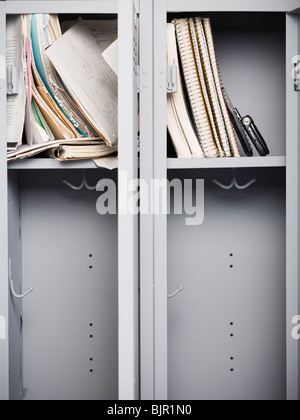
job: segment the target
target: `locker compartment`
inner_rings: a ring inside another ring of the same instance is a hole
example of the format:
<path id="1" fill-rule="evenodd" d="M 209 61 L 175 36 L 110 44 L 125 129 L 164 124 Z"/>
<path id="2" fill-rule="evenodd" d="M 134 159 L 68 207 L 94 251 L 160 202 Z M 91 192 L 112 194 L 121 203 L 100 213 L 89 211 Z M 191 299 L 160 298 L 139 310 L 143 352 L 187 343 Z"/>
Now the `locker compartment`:
<path id="1" fill-rule="evenodd" d="M 97 201 L 102 193 L 84 188 L 80 191 L 73 190 L 62 181 L 66 180 L 77 187 L 80 183 L 83 175 L 81 170 L 36 171 L 11 172 L 9 177 L 10 191 L 10 208 L 9 215 L 10 237 L 10 255 L 12 270 L 12 279 L 17 293 L 25 292 L 32 287 L 34 291 L 20 301 L 11 296 L 11 316 L 10 335 L 18 337 L 11 347 L 11 395 L 29 400 L 44 399 L 118 399 L 118 215 L 100 215 L 97 211 Z M 87 183 L 92 187 L 108 176 L 116 182 L 118 173 L 100 170 L 86 172 Z"/>
<path id="2" fill-rule="evenodd" d="M 286 155 L 285 131 L 286 101 L 286 19 L 285 13 L 259 12 L 202 12 L 167 13 L 167 22 L 171 22 L 175 19 L 191 17 L 210 17 L 216 57 L 222 84 L 226 89 L 234 107 L 238 110 L 242 117 L 248 115 L 252 117 L 270 149 L 270 157 Z M 170 137 L 168 143 L 168 157 L 172 158 L 176 157 Z M 238 140 L 239 151 L 244 155 L 243 150 Z M 259 156 L 258 151 L 253 147 L 255 157 Z"/>
<path id="3" fill-rule="evenodd" d="M 276 169 L 241 169 L 236 172 L 237 184 L 242 186 L 255 178 L 256 182 L 243 191 L 238 189 L 224 190 L 212 182 L 216 179 L 228 187 L 233 175 L 231 169 L 208 170 L 172 171 L 168 178 L 191 179 L 204 179 L 205 184 L 204 205 L 204 223 L 198 226 L 186 226 L 186 215 L 171 214 L 168 218 L 168 293 L 180 287 L 184 290 L 168 301 L 168 398 L 173 399 L 223 399 L 278 400 L 286 398 L 286 324 L 285 320 L 286 308 L 286 230 L 285 169 Z"/>

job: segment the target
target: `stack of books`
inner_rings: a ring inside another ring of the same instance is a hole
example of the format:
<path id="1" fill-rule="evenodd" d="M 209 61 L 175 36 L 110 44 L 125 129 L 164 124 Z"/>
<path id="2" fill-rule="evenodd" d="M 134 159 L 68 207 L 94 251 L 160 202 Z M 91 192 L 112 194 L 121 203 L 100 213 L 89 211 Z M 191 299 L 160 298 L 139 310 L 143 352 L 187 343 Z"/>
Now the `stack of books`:
<path id="1" fill-rule="evenodd" d="M 176 19 L 171 23 L 167 24 L 167 57 L 168 65 L 176 64 L 178 69 L 177 74 L 177 92 L 168 95 L 167 104 L 167 127 L 178 158 L 204 158 L 241 157 L 241 152 L 238 145 L 238 139 L 247 157 L 253 155 L 251 140 L 261 156 L 265 156 L 270 152 L 254 124 L 253 120 L 248 116 L 243 119 L 239 116 L 238 111 L 234 109 L 222 84 L 216 57 L 210 19 L 197 17 L 191 18 Z M 251 119 L 252 128 L 248 125 Z"/>

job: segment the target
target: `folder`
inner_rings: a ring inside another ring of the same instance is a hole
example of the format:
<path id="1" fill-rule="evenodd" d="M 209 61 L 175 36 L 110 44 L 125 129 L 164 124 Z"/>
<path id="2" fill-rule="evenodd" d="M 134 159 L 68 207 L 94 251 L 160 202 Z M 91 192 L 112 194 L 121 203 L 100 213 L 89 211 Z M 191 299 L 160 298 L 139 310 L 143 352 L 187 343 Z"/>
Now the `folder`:
<path id="1" fill-rule="evenodd" d="M 37 14 L 31 15 L 31 27 L 32 49 L 33 56 L 32 67 L 33 72 L 38 91 L 47 105 L 63 123 L 71 133 L 71 137 L 91 137 L 97 135 L 75 106 L 73 101 L 64 87 L 61 82 L 46 53 L 46 50 L 49 46 L 51 42 L 54 42 L 62 36 L 60 31 L 58 30 L 59 26 L 57 15 Z M 50 18 L 52 23 L 50 25 Z"/>
<path id="2" fill-rule="evenodd" d="M 67 32 L 47 49 L 46 53 L 57 72 L 67 90 L 77 103 L 81 112 L 92 127 L 106 142 L 110 146 L 117 144 L 118 134 L 118 80 L 116 75 L 111 69 L 102 57 L 102 53 L 97 44 L 92 34 L 82 21 L 78 21 L 75 25 L 70 28 Z"/>

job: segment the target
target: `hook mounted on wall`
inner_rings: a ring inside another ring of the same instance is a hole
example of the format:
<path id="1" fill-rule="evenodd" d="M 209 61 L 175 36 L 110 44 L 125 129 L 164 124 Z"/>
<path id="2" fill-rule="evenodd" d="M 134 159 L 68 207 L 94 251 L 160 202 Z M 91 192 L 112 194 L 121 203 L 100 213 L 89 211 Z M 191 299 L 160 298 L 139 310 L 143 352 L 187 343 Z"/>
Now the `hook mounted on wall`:
<path id="1" fill-rule="evenodd" d="M 233 169 L 233 176 L 232 181 L 229 185 L 225 185 L 220 182 L 216 180 L 213 180 L 213 183 L 225 190 L 230 190 L 234 188 L 234 187 L 238 189 L 239 190 L 244 190 L 248 188 L 255 183 L 256 183 L 256 179 L 253 178 L 252 180 L 247 183 L 248 184 L 242 185 L 238 184 L 236 177 L 236 169 Z"/>
<path id="2" fill-rule="evenodd" d="M 180 286 L 175 292 L 167 296 L 168 299 L 170 299 L 174 297 L 179 294 L 179 293 L 183 291 L 183 288 Z"/>
<path id="3" fill-rule="evenodd" d="M 16 298 L 18 299 L 22 299 L 26 297 L 28 295 L 34 291 L 35 290 L 31 287 L 29 290 L 22 294 L 17 294 L 14 287 L 12 276 L 12 262 L 10 258 L 9 261 L 9 268 L 8 266 L 9 272 L 9 277 L 11 294 Z"/>
<path id="4" fill-rule="evenodd" d="M 87 181 L 86 175 L 86 171 L 84 168 L 83 173 L 83 178 L 81 184 L 78 186 L 76 186 L 72 184 L 66 180 L 63 180 L 63 183 L 73 190 L 80 191 L 84 189 L 85 188 L 90 191 L 92 191 L 96 190 L 97 185 L 93 186 L 90 186 Z"/>

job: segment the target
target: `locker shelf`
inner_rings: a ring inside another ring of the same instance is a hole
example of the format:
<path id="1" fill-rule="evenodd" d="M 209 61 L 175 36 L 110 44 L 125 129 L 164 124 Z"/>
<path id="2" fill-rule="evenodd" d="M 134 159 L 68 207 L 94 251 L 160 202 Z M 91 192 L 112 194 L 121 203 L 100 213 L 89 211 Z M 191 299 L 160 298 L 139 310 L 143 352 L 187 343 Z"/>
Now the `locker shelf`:
<path id="1" fill-rule="evenodd" d="M 48 170 L 55 169 L 60 169 L 64 170 L 69 169 L 99 169 L 95 163 L 91 160 L 78 161 L 62 162 L 53 159 L 41 158 L 36 158 L 38 159 L 33 159 L 12 161 L 8 163 L 8 170 L 36 170 L 43 169 Z"/>
<path id="2" fill-rule="evenodd" d="M 169 158 L 167 161 L 167 169 L 184 169 L 219 168 L 242 168 L 265 167 L 286 167 L 286 158 L 282 156 L 275 157 L 255 157 L 251 158 L 247 157 L 241 158 L 230 158 L 208 159 L 185 159 Z"/>

